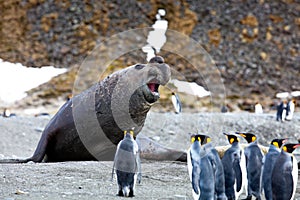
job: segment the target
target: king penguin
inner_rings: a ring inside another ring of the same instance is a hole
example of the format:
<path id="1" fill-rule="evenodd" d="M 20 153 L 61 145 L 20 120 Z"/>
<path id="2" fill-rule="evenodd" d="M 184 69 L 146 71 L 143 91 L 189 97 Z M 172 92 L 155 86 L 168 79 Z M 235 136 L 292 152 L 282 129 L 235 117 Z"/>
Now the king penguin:
<path id="1" fill-rule="evenodd" d="M 224 170 L 225 184 L 225 193 L 228 199 L 229 200 L 233 200 L 238 199 L 238 196 L 242 193 L 242 189 L 244 178 L 245 180 L 245 175 L 242 175 L 246 172 L 241 169 L 245 169 L 245 160 L 243 152 L 239 145 L 239 138 L 237 138 L 237 136 L 224 133 L 228 140 L 231 145 L 231 147 L 226 150 L 221 160 L 223 165 Z"/>
<path id="2" fill-rule="evenodd" d="M 172 92 L 172 94 L 171 98 L 173 106 L 174 106 L 175 112 L 177 114 L 181 113 L 182 109 L 181 101 L 180 101 L 179 97 L 176 93 Z"/>
<path id="3" fill-rule="evenodd" d="M 112 177 L 113 179 L 114 170 L 116 170 L 117 177 L 117 181 L 119 188 L 118 192 L 118 196 L 133 197 L 134 195 L 134 191 L 136 180 L 140 183 L 141 179 L 141 167 L 139 154 L 138 145 L 133 136 L 134 134 L 133 130 L 128 131 L 124 131 L 124 139 L 119 142 L 116 152 L 112 172 Z"/>
<path id="4" fill-rule="evenodd" d="M 294 198 L 295 193 L 297 185 L 298 175 L 298 171 L 297 162 L 295 158 L 292 154 L 293 151 L 300 146 L 300 144 L 285 144 L 282 148 L 281 152 L 276 161 L 274 165 L 274 168 L 272 174 L 272 196 L 273 200 L 293 200 Z"/>
<path id="5" fill-rule="evenodd" d="M 261 180 L 261 186 L 266 200 L 272 200 L 272 185 L 271 181 L 273 168 L 275 163 L 277 159 L 280 154 L 280 150 L 281 146 L 285 143 L 287 139 L 273 139 L 270 144 L 269 147 L 268 153 L 264 156 L 263 161 L 263 166 Z"/>
<path id="6" fill-rule="evenodd" d="M 286 113 L 286 118 L 284 118 L 288 121 L 292 120 L 294 113 L 295 107 L 295 103 L 296 103 L 295 99 L 290 100 L 287 104 Z"/>
<path id="7" fill-rule="evenodd" d="M 241 133 L 237 132 L 237 134 L 238 134 L 246 139 L 249 145 L 245 147 L 244 152 L 246 160 L 247 178 L 247 186 L 248 184 L 247 193 L 248 194 L 246 200 L 251 200 L 252 196 L 252 195 L 256 197 L 256 199 L 260 200 L 261 198 L 261 176 L 262 166 L 263 154 L 257 143 L 257 136 L 251 133 Z"/>
<path id="8" fill-rule="evenodd" d="M 224 171 L 223 167 L 222 162 L 217 151 L 213 146 L 211 142 L 211 138 L 210 137 L 206 135 L 202 135 L 203 138 L 205 138 L 201 140 L 201 144 L 203 148 L 207 154 L 213 168 L 214 173 L 215 187 L 215 199 L 218 200 L 227 200 L 227 198 L 225 192 L 225 182 Z"/>
<path id="9" fill-rule="evenodd" d="M 213 168 L 205 150 L 201 149 L 201 141 L 205 139 L 203 135 L 192 135 L 191 138 L 191 146 L 188 151 L 187 158 L 188 166 L 188 170 L 190 178 L 192 184 L 192 188 L 193 196 L 194 200 L 214 200 L 215 189 L 215 185 L 214 174 Z"/>

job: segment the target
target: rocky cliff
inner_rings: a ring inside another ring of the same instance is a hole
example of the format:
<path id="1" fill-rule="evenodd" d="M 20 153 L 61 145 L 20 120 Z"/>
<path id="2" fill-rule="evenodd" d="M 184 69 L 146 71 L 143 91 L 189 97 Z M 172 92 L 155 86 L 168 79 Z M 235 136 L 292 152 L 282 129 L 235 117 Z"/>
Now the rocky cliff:
<path id="1" fill-rule="evenodd" d="M 283 0 L 279 1 L 265 0 L 199 1 L 183 0 L 171 1 L 146 0 L 112 1 L 84 0 L 7 0 L 0 2 L 0 58 L 13 62 L 20 62 L 29 66 L 54 65 L 58 67 L 72 68 L 71 72 L 57 78 L 52 83 L 41 86 L 38 90 L 34 90 L 30 93 L 39 93 L 38 98 L 47 98 L 59 95 L 65 95 L 71 92 L 73 80 L 76 74 L 76 68 L 101 40 L 112 35 L 129 29 L 147 27 L 154 23 L 157 11 L 160 7 L 166 10 L 166 18 L 169 23 L 169 28 L 183 33 L 200 42 L 215 61 L 223 77 L 228 98 L 232 100 L 237 98 L 245 100 L 250 98 L 250 102 L 270 100 L 276 92 L 283 91 L 300 90 L 299 80 L 300 74 L 300 43 L 299 39 L 300 17 L 300 2 L 296 0 Z M 169 63 L 174 65 L 177 71 L 184 74 L 187 79 L 205 85 L 202 79 L 194 75 L 195 71 L 186 61 L 167 52 L 162 52 Z M 141 60 L 147 56 L 140 51 L 126 58 L 120 58 L 118 64 L 125 66 L 133 62 L 131 57 L 139 55 Z M 40 90 L 46 90 L 45 95 Z"/>

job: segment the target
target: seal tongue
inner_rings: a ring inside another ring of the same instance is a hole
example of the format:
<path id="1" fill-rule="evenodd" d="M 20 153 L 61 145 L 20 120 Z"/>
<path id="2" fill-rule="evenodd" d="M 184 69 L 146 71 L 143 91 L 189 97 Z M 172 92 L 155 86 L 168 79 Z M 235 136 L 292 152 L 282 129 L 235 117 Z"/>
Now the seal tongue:
<path id="1" fill-rule="evenodd" d="M 147 84 L 149 88 L 152 92 L 155 92 L 156 88 L 156 84 L 154 83 L 151 83 Z"/>

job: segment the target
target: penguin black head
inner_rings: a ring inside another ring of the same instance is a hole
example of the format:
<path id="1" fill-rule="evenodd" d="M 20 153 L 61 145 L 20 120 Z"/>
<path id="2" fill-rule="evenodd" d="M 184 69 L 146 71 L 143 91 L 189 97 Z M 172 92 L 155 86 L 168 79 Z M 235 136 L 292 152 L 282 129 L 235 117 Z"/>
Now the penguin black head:
<path id="1" fill-rule="evenodd" d="M 236 142 L 239 142 L 240 141 L 238 137 L 234 135 L 226 134 L 228 133 L 223 133 L 227 138 L 229 143 L 232 144 Z"/>
<path id="2" fill-rule="evenodd" d="M 207 143 L 211 141 L 210 137 L 205 135 L 198 134 L 194 134 L 192 135 L 191 136 L 191 143 L 194 143 L 195 141 L 199 141 L 201 144 L 202 145 Z"/>
<path id="3" fill-rule="evenodd" d="M 211 142 L 211 138 L 209 136 L 200 134 L 195 135 L 199 137 L 200 137 L 201 141 L 200 139 L 201 145 L 202 145 L 206 144 L 210 142 Z"/>
<path id="4" fill-rule="evenodd" d="M 236 132 L 236 134 L 238 134 L 246 139 L 248 143 L 250 143 L 256 141 L 257 139 L 256 135 L 255 135 L 251 133 L 244 133 Z"/>
<path id="5" fill-rule="evenodd" d="M 285 144 L 282 148 L 282 150 L 288 153 L 292 153 L 296 148 L 300 147 L 300 144 L 298 143 L 288 143 L 290 144 Z"/>
<path id="6" fill-rule="evenodd" d="M 201 145 L 207 144 L 207 143 L 211 142 L 211 138 L 210 137 L 206 135 L 202 135 L 203 137 L 203 139 L 201 141 Z"/>
<path id="7" fill-rule="evenodd" d="M 273 139 L 270 144 L 273 145 L 278 148 L 282 148 L 280 147 L 288 140 L 286 139 Z"/>

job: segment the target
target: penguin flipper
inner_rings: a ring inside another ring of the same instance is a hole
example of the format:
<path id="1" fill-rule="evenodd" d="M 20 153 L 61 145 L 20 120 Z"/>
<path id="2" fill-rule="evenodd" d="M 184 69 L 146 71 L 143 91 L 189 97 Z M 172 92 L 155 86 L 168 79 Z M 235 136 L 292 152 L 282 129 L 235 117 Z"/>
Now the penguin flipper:
<path id="1" fill-rule="evenodd" d="M 235 173 L 236 185 L 236 191 L 239 192 L 241 190 L 242 186 L 242 171 L 240 165 L 240 159 L 235 159 L 233 162 L 233 169 Z"/>
<path id="2" fill-rule="evenodd" d="M 287 165 L 284 170 L 283 175 L 285 180 L 285 184 L 283 185 L 287 186 L 286 189 L 286 195 L 284 196 L 288 197 L 285 199 L 291 199 L 293 195 L 294 181 L 293 182 L 292 170 L 293 166 L 291 165 Z"/>
<path id="3" fill-rule="evenodd" d="M 114 177 L 114 172 L 115 174 L 114 170 L 115 172 L 114 168 L 115 170 L 115 157 L 114 160 L 111 174 L 111 181 L 113 181 Z"/>
<path id="4" fill-rule="evenodd" d="M 192 186 L 193 190 L 197 195 L 199 194 L 200 182 L 200 171 L 201 171 L 199 167 L 195 167 L 194 165 L 192 173 Z"/>
<path id="5" fill-rule="evenodd" d="M 190 152 L 191 158 L 191 162 L 192 168 L 191 179 L 193 191 L 198 195 L 199 194 L 200 182 L 200 171 L 201 173 L 200 165 L 199 161 L 194 160 L 191 153 Z"/>
<path id="6" fill-rule="evenodd" d="M 138 152 L 136 156 L 136 160 L 137 170 L 137 181 L 140 185 L 141 181 L 142 174 L 141 171 L 141 164 L 139 152 Z"/>

